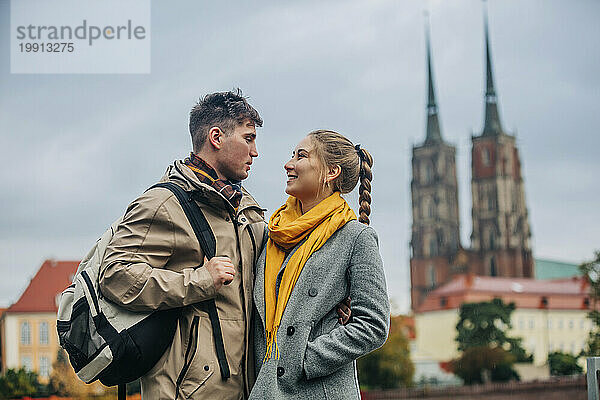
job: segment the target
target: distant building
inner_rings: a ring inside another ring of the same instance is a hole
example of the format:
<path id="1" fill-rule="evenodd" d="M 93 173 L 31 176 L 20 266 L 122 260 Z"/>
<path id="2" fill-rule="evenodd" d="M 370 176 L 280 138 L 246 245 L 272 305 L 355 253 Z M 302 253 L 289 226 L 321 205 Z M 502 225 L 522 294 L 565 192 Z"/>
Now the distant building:
<path id="1" fill-rule="evenodd" d="M 1 372 L 5 372 L 7 369 L 24 367 L 39 374 L 41 382 L 49 378 L 52 364 L 56 359 L 59 348 L 56 326 L 57 303 L 60 293 L 70 284 L 78 266 L 79 261 L 62 261 L 46 260 L 42 265 L 17 302 L 10 306 L 0 318 Z"/>
<path id="2" fill-rule="evenodd" d="M 534 279 L 479 276 L 469 274 L 454 277 L 451 281 L 431 292 L 416 311 L 415 320 L 416 338 L 413 345 L 411 356 L 417 371 L 416 378 L 419 372 L 444 375 L 439 370 L 435 372 L 435 366 L 448 361 L 459 356 L 456 340 L 456 326 L 459 320 L 460 304 L 487 301 L 500 297 L 505 303 L 515 302 L 516 308 L 512 315 L 510 336 L 523 338 L 522 344 L 526 351 L 534 356 L 534 365 L 539 366 L 546 364 L 548 352 L 557 351 L 578 354 L 584 347 L 593 323 L 586 317 L 590 309 L 589 284 L 581 277 L 567 278 L 543 281 Z"/>
<path id="3" fill-rule="evenodd" d="M 545 259 L 535 259 L 535 278 L 541 280 L 556 279 L 582 276 L 578 264 L 557 261 Z"/>
<path id="4" fill-rule="evenodd" d="M 455 154 L 457 148 L 443 139 L 434 84 L 429 30 L 427 30 L 427 73 L 428 79 L 426 133 L 424 143 L 413 147 L 411 192 L 412 206 L 412 225 L 410 271 L 411 275 L 411 309 L 416 310 L 425 300 L 428 293 L 459 275 L 466 273 L 489 276 L 533 278 L 535 273 L 530 240 L 531 235 L 519 154 L 515 137 L 502 127 L 493 75 L 491 49 L 486 16 L 485 23 L 485 118 L 480 134 L 471 136 L 472 146 L 471 178 L 472 206 L 472 229 L 470 247 L 463 247 L 460 240 L 460 228 Z"/>

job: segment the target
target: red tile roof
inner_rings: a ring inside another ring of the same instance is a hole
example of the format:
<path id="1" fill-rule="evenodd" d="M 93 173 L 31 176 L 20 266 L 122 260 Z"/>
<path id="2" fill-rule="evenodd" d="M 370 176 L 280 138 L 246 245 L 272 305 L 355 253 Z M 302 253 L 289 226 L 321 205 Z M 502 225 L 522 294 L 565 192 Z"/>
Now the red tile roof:
<path id="1" fill-rule="evenodd" d="M 502 298 L 506 302 L 514 302 L 518 308 L 578 309 L 589 308 L 585 300 L 589 295 L 589 286 L 583 277 L 577 277 L 548 280 L 539 280 L 524 278 L 511 278 L 469 275 L 458 275 L 449 282 L 428 294 L 424 302 L 419 308 L 418 312 L 435 311 L 446 309 L 458 308 L 462 303 L 486 301 L 496 297 Z"/>
<path id="2" fill-rule="evenodd" d="M 64 261 L 46 260 L 42 265 L 17 302 L 10 306 L 6 311 L 7 313 L 14 312 L 57 312 L 56 296 L 64 290 L 67 286 L 71 284 L 72 278 L 78 267 L 80 261 Z"/>

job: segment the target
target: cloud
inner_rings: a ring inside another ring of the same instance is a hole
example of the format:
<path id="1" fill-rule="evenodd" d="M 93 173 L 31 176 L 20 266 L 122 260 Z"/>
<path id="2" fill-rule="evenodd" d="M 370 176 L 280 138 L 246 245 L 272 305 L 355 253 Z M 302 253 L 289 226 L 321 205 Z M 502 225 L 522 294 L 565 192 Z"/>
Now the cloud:
<path id="1" fill-rule="evenodd" d="M 0 303 L 14 300 L 45 257 L 78 259 L 134 197 L 158 180 L 168 164 L 191 150 L 186 117 L 195 100 L 204 93 L 241 86 L 265 119 L 265 127 L 259 130 L 259 158 L 246 185 L 271 212 L 285 200 L 283 166 L 295 144 L 310 130 L 325 127 L 338 130 L 371 151 L 375 159 L 372 224 L 379 233 L 389 290 L 404 312 L 409 308 L 410 162 L 412 145 L 423 140 L 425 115 L 424 3 L 392 0 L 352 1 L 269 2 L 224 4 L 188 1 L 175 7 L 159 2 L 152 3 L 152 73 L 148 75 L 10 75 L 7 58 L 0 65 L 0 142 L 3 164 L 0 174 L 5 190 L 0 191 L 0 248 L 4 257 L 0 262 L 0 276 L 11 276 L 0 288 Z M 528 1 L 488 1 L 495 72 L 504 126 L 517 129 L 536 255 L 578 261 L 590 257 L 599 237 L 597 202 L 600 162 L 597 157 L 600 95 L 598 26 L 595 21 L 600 5 L 594 2 Z M 480 1 L 430 1 L 434 69 L 443 137 L 457 145 L 463 246 L 470 233 L 470 135 L 481 128 L 483 113 L 483 27 Z M 8 2 L 0 3 L 0 24 L 8 26 Z M 0 53 L 9 55 L 7 36 L 0 38 Z"/>

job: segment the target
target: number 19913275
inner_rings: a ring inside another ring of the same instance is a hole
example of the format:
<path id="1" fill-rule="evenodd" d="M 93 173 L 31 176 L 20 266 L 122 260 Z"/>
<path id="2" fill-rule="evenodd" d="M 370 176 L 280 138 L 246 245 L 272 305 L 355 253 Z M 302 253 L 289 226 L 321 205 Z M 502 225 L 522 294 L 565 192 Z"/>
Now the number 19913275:
<path id="1" fill-rule="evenodd" d="M 52 43 L 19 43 L 19 48 L 21 52 L 48 53 L 53 53 L 74 52 L 74 44 L 71 42 L 56 42 Z"/>

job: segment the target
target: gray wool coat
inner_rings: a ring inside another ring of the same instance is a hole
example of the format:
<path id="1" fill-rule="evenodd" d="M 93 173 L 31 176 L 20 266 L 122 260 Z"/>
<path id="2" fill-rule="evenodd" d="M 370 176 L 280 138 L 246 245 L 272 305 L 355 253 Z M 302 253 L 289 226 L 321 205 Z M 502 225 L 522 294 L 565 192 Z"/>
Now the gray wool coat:
<path id="1" fill-rule="evenodd" d="M 263 364 L 266 347 L 265 329 L 264 272 L 266 250 L 263 251 L 257 263 L 254 291 L 254 298 L 257 314 L 254 325 L 255 355 L 257 378 L 249 399 L 360 399 L 355 360 L 383 345 L 387 339 L 390 310 L 382 261 L 379 253 L 377 236 L 374 230 L 354 220 L 349 222 L 332 235 L 326 243 L 308 259 L 293 290 L 282 317 L 277 336 L 279 359 L 272 358 Z M 336 310 L 337 303 L 351 295 L 352 320 L 345 326 L 339 325 Z M 287 257 L 280 274 L 287 262 Z"/>

